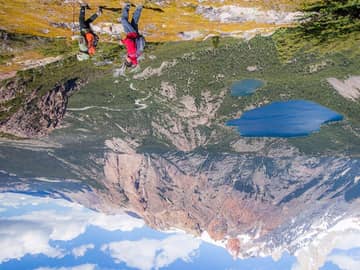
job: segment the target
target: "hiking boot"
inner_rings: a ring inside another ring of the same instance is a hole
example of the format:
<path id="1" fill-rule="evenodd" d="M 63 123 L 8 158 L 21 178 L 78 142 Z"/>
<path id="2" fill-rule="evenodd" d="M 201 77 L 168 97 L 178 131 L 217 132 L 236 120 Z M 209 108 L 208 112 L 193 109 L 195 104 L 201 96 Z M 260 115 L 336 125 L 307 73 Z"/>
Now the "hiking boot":
<path id="1" fill-rule="evenodd" d="M 101 6 L 99 6 L 97 12 L 95 13 L 99 16 L 102 15 L 103 9 L 103 7 Z"/>
<path id="2" fill-rule="evenodd" d="M 85 7 L 87 9 L 91 9 L 89 5 L 85 2 L 83 0 L 79 0 L 79 3 L 81 7 Z"/>

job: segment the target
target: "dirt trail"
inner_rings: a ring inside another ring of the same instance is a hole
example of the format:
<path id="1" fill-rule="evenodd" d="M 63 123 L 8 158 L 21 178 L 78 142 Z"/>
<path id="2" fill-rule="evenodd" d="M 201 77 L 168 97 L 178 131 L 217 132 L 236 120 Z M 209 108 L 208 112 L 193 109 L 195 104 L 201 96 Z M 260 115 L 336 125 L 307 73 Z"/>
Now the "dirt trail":
<path id="1" fill-rule="evenodd" d="M 145 98 L 137 99 L 136 99 L 134 104 L 137 106 L 138 106 L 138 108 L 132 109 L 126 109 L 114 108 L 103 106 L 88 106 L 77 108 L 69 108 L 66 110 L 71 111 L 85 111 L 95 109 L 99 109 L 107 111 L 119 112 L 124 111 L 139 110 L 143 110 L 147 108 L 148 106 L 147 104 L 143 103 L 141 103 L 145 101 L 151 97 L 151 93 L 149 93 Z"/>

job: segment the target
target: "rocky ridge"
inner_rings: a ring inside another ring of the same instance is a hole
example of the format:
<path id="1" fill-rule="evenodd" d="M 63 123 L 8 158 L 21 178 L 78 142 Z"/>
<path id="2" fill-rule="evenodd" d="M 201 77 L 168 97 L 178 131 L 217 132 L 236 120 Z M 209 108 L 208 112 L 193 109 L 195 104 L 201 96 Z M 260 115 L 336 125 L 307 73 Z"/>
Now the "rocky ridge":
<path id="1" fill-rule="evenodd" d="M 59 83 L 44 94 L 39 96 L 40 88 L 33 89 L 30 91 L 23 80 L 10 81 L 2 86 L 0 89 L 0 95 L 2 98 L 2 102 L 8 103 L 13 102 L 15 105 L 5 108 L 11 111 L 15 109 L 17 111 L 8 117 L 0 120 L 0 131 L 6 133 L 12 134 L 18 137 L 27 138 L 39 137 L 49 133 L 58 126 L 65 114 L 68 101 L 71 94 L 82 87 L 86 82 L 77 78 L 73 79 L 70 79 L 63 83 Z M 15 100 L 21 96 L 27 96 L 24 100 L 25 102 L 19 106 Z"/>

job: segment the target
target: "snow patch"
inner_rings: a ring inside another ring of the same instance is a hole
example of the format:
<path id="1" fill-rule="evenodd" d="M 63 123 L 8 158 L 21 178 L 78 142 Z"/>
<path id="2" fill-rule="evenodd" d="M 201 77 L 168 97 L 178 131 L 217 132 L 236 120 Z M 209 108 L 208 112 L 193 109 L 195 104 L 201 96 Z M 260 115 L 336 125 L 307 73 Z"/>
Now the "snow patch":
<path id="1" fill-rule="evenodd" d="M 359 247 L 360 239 L 360 219 L 356 217 L 352 217 L 340 221 L 334 226 L 326 231 L 319 234 L 317 236 L 313 235 L 312 237 L 314 240 L 307 246 L 300 249 L 295 252 L 295 256 L 297 257 L 297 262 L 293 265 L 292 270 L 305 270 L 320 269 L 324 264 L 327 258 L 330 254 L 332 250 L 337 249 L 349 250 L 356 247 Z M 324 226 L 324 224 L 320 224 L 320 228 Z"/>
<path id="2" fill-rule="evenodd" d="M 226 249 L 226 240 L 221 240 L 219 241 L 213 240 L 207 231 L 205 231 L 201 234 L 200 239 L 203 241 L 210 244 L 221 247 L 225 249 Z"/>
<path id="3" fill-rule="evenodd" d="M 340 176 L 345 176 L 351 169 L 352 168 L 348 168 L 340 174 L 342 175 Z"/>
<path id="4" fill-rule="evenodd" d="M 357 184 L 360 180 L 360 176 L 356 176 L 354 179 L 354 184 Z"/>

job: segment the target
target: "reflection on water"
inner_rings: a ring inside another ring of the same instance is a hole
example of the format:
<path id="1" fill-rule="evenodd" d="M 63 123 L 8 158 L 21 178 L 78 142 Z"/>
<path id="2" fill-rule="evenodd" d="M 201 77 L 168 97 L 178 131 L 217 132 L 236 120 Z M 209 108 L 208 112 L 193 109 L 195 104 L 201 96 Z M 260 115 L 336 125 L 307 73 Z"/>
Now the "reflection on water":
<path id="1" fill-rule="evenodd" d="M 239 97 L 240 96 L 245 96 L 250 95 L 255 92 L 258 88 L 262 87 L 264 84 L 262 81 L 254 79 L 245 79 L 240 81 L 239 81 L 232 84 L 231 89 L 231 95 Z"/>
<path id="2" fill-rule="evenodd" d="M 276 265 L 286 265 L 290 267 L 294 259 L 286 255 L 281 261 L 275 262 L 269 258 L 248 259 L 236 261 L 220 247 L 210 244 L 199 237 L 195 237 L 180 231 L 159 232 L 146 227 L 143 221 L 123 213 L 115 215 L 107 215 L 90 210 L 78 204 L 63 200 L 37 197 L 13 193 L 1 193 L 0 198 L 1 208 L 0 231 L 0 246 L 2 251 L 0 257 L 1 269 L 58 269 L 59 266 L 66 267 L 61 269 L 184 269 L 192 268 L 197 269 L 220 269 L 233 268 L 250 269 L 257 265 L 262 269 L 276 269 Z M 216 253 L 216 257 L 209 256 Z"/>
<path id="3" fill-rule="evenodd" d="M 167 269 L 287 269 L 316 269 L 305 266 L 311 257 L 321 263 L 325 263 L 323 269 L 342 269 L 346 260 L 358 264 L 360 229 L 359 219 L 348 219 L 340 222 L 319 237 L 309 245 L 298 249 L 295 257 L 291 256 L 284 252 L 281 256 L 275 259 L 264 255 L 253 258 L 243 258 L 235 260 L 221 246 L 221 241 L 211 240 L 207 234 L 197 237 L 176 230 L 168 231 L 156 231 L 147 227 L 141 219 L 135 218 L 123 213 L 115 215 L 108 215 L 90 210 L 78 204 L 60 199 L 45 198 L 13 193 L 1 193 L 0 198 L 1 209 L 0 230 L 0 244 L 1 250 L 0 257 L 1 269 L 56 269 L 60 266 L 65 267 L 61 269 Z"/>
<path id="4" fill-rule="evenodd" d="M 139 153 L 128 141 L 117 138 L 106 141 L 106 152 L 95 159 L 103 167 L 96 182 L 72 179 L 59 179 L 39 177 L 21 177 L 1 171 L 0 196 L 0 255 L 1 269 L 217 269 L 353 269 L 346 265 L 359 265 L 360 235 L 359 201 L 357 195 L 348 200 L 346 194 L 359 185 L 360 160 L 343 157 L 323 157 L 307 156 L 288 146 L 270 145 L 265 154 L 261 144 L 243 154 L 198 152 Z"/>
<path id="5" fill-rule="evenodd" d="M 274 102 L 265 106 L 248 111 L 243 114 L 240 119 L 231 120 L 227 122 L 227 125 L 232 126 L 236 126 L 242 136 L 253 137 L 287 137 L 304 136 L 310 134 L 311 132 L 318 131 L 323 123 L 342 120 L 344 118 L 339 114 L 313 102 L 301 100 L 290 100 L 292 101 L 280 102 Z"/>

